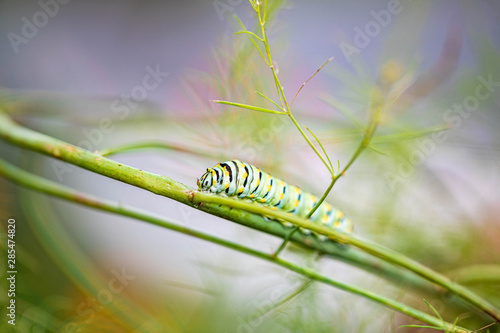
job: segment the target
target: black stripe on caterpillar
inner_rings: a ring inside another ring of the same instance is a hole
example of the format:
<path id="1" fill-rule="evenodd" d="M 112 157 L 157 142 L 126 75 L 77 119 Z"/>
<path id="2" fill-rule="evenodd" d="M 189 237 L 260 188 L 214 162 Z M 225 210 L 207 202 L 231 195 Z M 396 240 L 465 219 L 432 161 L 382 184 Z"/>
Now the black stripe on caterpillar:
<path id="1" fill-rule="evenodd" d="M 288 184 L 282 180 L 274 177 L 254 166 L 237 160 L 233 160 L 219 163 L 212 168 L 207 168 L 206 172 L 197 181 L 198 188 L 202 191 L 235 196 L 242 199 L 246 199 L 279 209 L 301 217 L 306 217 L 319 200 L 311 193 L 305 192 L 296 186 Z M 347 233 L 353 233 L 353 223 L 345 217 L 343 212 L 335 208 L 327 202 L 323 202 L 310 218 L 312 222 Z M 311 233 L 308 229 L 300 228 L 301 232 L 307 235 Z M 322 240 L 327 238 L 321 235 L 317 235 Z M 284 226 L 291 226 L 291 224 L 284 222 Z"/>

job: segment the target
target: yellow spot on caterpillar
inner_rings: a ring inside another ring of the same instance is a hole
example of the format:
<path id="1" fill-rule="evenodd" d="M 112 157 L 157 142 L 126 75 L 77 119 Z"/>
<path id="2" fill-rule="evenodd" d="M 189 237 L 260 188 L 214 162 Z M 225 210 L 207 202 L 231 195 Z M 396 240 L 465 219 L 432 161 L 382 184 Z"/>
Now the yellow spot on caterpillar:
<path id="1" fill-rule="evenodd" d="M 265 200 L 267 199 L 263 198 L 259 201 L 263 203 L 267 201 Z"/>
<path id="2" fill-rule="evenodd" d="M 295 207 L 298 207 L 299 203 L 299 200 L 296 200 L 295 205 Z"/>
<path id="3" fill-rule="evenodd" d="M 226 183 L 225 186 L 226 190 L 229 186 L 229 183 Z"/>
<path id="4" fill-rule="evenodd" d="M 315 203 L 317 202 L 317 197 L 313 195 L 312 194 L 311 198 L 314 204 Z"/>
<path id="5" fill-rule="evenodd" d="M 217 184 L 216 183 L 216 180 L 214 178 L 213 180 L 213 185 Z"/>
<path id="6" fill-rule="evenodd" d="M 267 191 L 268 192 L 271 190 L 272 186 L 270 185 L 269 184 Z"/>
<path id="7" fill-rule="evenodd" d="M 325 207 L 327 211 L 331 211 L 332 210 L 332 206 L 330 204 L 326 203 L 325 202 Z"/>
<path id="8" fill-rule="evenodd" d="M 257 185 L 258 187 L 260 183 L 260 179 L 257 179 L 256 187 Z"/>
<path id="9" fill-rule="evenodd" d="M 327 223 L 328 221 L 328 216 L 329 215 L 325 214 L 322 219 L 323 221 L 323 223 Z"/>
<path id="10" fill-rule="evenodd" d="M 339 227 L 340 226 L 340 222 L 337 220 L 336 222 L 335 220 L 334 227 Z"/>
<path id="11" fill-rule="evenodd" d="M 239 193 L 241 194 L 244 190 L 244 189 L 245 188 L 241 187 L 238 192 Z"/>
<path id="12" fill-rule="evenodd" d="M 296 192 L 299 193 L 301 192 L 300 188 L 296 187 Z"/>
<path id="13" fill-rule="evenodd" d="M 336 214 L 336 218 L 339 219 L 343 218 L 344 217 L 344 213 L 341 211 L 337 211 Z"/>
<path id="14" fill-rule="evenodd" d="M 252 194 L 248 197 L 250 198 L 254 198 L 255 196 L 255 194 Z"/>
<path id="15" fill-rule="evenodd" d="M 273 206 L 272 207 L 273 210 L 277 210 L 277 207 Z"/>
<path id="16" fill-rule="evenodd" d="M 243 178 L 247 178 L 248 177 L 248 173 L 246 171 L 243 175 Z"/>
<path id="17" fill-rule="evenodd" d="M 281 201 L 284 197 L 284 193 L 281 193 L 280 198 Z"/>

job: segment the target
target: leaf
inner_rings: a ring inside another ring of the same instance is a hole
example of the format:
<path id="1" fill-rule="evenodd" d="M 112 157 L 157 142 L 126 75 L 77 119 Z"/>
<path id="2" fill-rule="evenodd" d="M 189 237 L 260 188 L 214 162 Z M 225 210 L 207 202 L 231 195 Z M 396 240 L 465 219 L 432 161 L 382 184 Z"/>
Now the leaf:
<path id="1" fill-rule="evenodd" d="M 278 108 L 284 112 L 287 112 L 284 109 L 271 99 L 262 93 L 258 91 L 256 91 L 257 95 L 258 93 L 259 95 L 272 103 Z"/>
<path id="2" fill-rule="evenodd" d="M 310 134 L 314 137 L 321 148 L 329 163 L 329 169 L 332 174 L 333 177 L 334 175 L 334 171 L 332 163 L 326 151 L 320 141 L 316 136 L 308 127 L 304 126 Z"/>
<path id="3" fill-rule="evenodd" d="M 264 40 L 260 37 L 254 33 L 252 33 L 246 29 L 245 25 L 243 23 L 239 18 L 238 16 L 234 15 L 234 17 L 238 24 L 242 27 L 243 31 L 248 32 L 249 34 L 249 36 L 255 35 L 260 41 L 264 42 Z M 268 66 L 270 66 L 270 64 L 268 60 L 264 55 L 259 47 L 253 38 L 249 38 L 252 43 L 257 50 Z"/>
<path id="4" fill-rule="evenodd" d="M 371 149 L 375 152 L 385 156 L 388 156 L 388 154 L 371 144 L 370 143 L 367 147 Z"/>
<path id="5" fill-rule="evenodd" d="M 431 326 L 423 325 L 402 325 L 397 328 L 400 328 L 404 327 L 417 328 L 426 328 L 438 330 L 442 330 L 442 328 L 440 327 Z"/>
<path id="6" fill-rule="evenodd" d="M 350 111 L 349 107 L 348 107 L 340 102 L 335 98 L 330 95 L 322 95 L 324 96 L 320 96 L 320 99 L 340 112 L 358 128 L 360 129 L 364 129 L 364 126 L 360 120 Z"/>
<path id="7" fill-rule="evenodd" d="M 442 131 L 448 130 L 450 126 L 446 125 L 442 125 L 427 129 L 397 133 L 393 134 L 376 136 L 372 139 L 372 143 L 377 144 L 384 144 L 394 142 L 398 142 L 404 140 L 409 140 L 414 139 Z"/>
<path id="8" fill-rule="evenodd" d="M 442 322 L 443 320 L 443 319 L 437 310 L 429 303 L 424 299 L 423 300 L 431 309 Z"/>
<path id="9" fill-rule="evenodd" d="M 239 34 L 248 34 L 255 37 L 256 38 L 263 42 L 263 39 L 254 33 L 249 31 L 248 31 L 244 30 L 246 31 L 241 31 L 233 33 L 236 35 Z"/>
<path id="10" fill-rule="evenodd" d="M 216 100 L 210 100 L 213 102 L 220 104 L 222 104 L 234 106 L 250 110 L 267 113 L 279 114 L 283 115 L 287 115 L 287 113 L 280 111 L 273 110 L 265 108 L 249 105 L 238 103 L 226 101 Z"/>

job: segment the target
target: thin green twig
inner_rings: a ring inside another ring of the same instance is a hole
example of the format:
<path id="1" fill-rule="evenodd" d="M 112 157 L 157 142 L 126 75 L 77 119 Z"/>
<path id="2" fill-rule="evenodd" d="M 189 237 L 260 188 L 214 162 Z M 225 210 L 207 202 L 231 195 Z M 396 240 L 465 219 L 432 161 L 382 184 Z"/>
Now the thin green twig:
<path id="1" fill-rule="evenodd" d="M 324 193 L 318 202 L 314 206 L 311 210 L 306 217 L 308 220 L 326 199 L 335 184 L 340 177 L 344 175 L 349 168 L 360 155 L 365 148 L 369 145 L 370 141 L 374 134 L 378 124 L 379 111 L 381 109 L 377 107 L 377 111 L 374 112 L 370 118 L 369 124 L 364 136 L 355 152 L 341 172 L 334 174 L 334 171 L 332 167 L 332 180 Z M 275 256 L 278 256 L 285 247 L 291 237 L 297 232 L 299 228 L 295 227 L 287 236 L 278 248 L 274 253 Z M 329 159 L 331 165 L 330 159 Z"/>
<path id="2" fill-rule="evenodd" d="M 329 170 L 332 175 L 335 175 L 335 171 L 334 170 L 333 165 L 324 147 L 321 142 L 317 137 L 308 127 L 304 126 L 309 133 L 314 137 L 319 145 L 328 161 L 329 165 Z"/>
<path id="3" fill-rule="evenodd" d="M 228 101 L 218 100 L 210 100 L 215 103 L 228 105 L 242 108 L 260 112 L 277 114 L 286 115 L 287 113 L 282 111 L 278 111 L 270 109 L 255 106 L 239 103 L 232 102 Z"/>
<path id="4" fill-rule="evenodd" d="M 139 142 L 125 144 L 117 146 L 106 148 L 99 151 L 100 156 L 110 156 L 118 154 L 128 153 L 133 152 L 138 150 L 159 149 L 176 151 L 209 158 L 217 158 L 217 155 L 215 154 L 208 153 L 204 150 L 197 149 L 192 147 L 184 146 L 176 143 L 172 143 L 160 141 L 145 141 Z"/>
<path id="5" fill-rule="evenodd" d="M 300 92 L 304 87 L 314 76 L 318 74 L 321 69 L 323 68 L 330 62 L 335 58 L 331 57 L 317 69 L 315 73 L 306 80 L 300 87 L 294 96 L 290 104 L 290 106 L 292 106 L 296 97 L 297 97 Z"/>
<path id="6" fill-rule="evenodd" d="M 274 303 L 264 307 L 258 309 L 253 313 L 248 316 L 247 315 L 247 319 L 266 316 L 269 313 L 281 306 L 300 294 L 310 286 L 315 280 L 309 279 L 304 282 L 298 287 L 289 294 Z"/>
<path id="7" fill-rule="evenodd" d="M 245 31 L 240 31 L 233 34 L 248 34 L 255 37 L 259 40 L 262 41 L 262 40 L 259 36 L 252 32 L 244 30 Z"/>
<path id="8" fill-rule="evenodd" d="M 329 186 L 323 195 L 307 216 L 307 219 L 311 217 L 324 201 L 339 178 L 345 175 L 346 171 L 351 167 L 354 162 L 361 154 L 368 145 L 369 145 L 370 141 L 374 134 L 379 122 L 380 107 L 377 107 L 369 122 L 368 128 L 360 144 L 355 152 L 348 162 L 344 167 L 341 172 L 334 176 Z"/>
<path id="9" fill-rule="evenodd" d="M 287 114 L 306 141 L 315 152 L 333 176 L 334 178 L 333 169 L 329 167 L 329 164 L 316 148 L 302 128 L 298 123 L 292 113 L 282 86 L 275 68 L 265 27 L 267 14 L 267 1 L 263 1 L 264 8 L 262 8 L 262 2 L 249 0 L 253 9 L 256 11 L 262 36 L 261 37 L 252 32 L 248 31 L 240 20 L 236 18 L 239 25 L 245 30 L 238 33 L 247 33 L 255 47 L 264 59 L 266 63 L 270 68 L 272 73 L 275 85 L 279 98 L 280 106 L 269 98 L 260 93 L 259 94 L 267 99 L 279 108 L 282 112 L 244 104 L 225 101 L 215 101 L 213 102 L 245 108 L 251 110 L 269 113 Z M 292 104 L 298 94 L 308 81 L 312 79 L 332 58 L 330 58 L 309 78 L 304 83 L 298 90 L 293 99 Z M 265 56 L 261 51 L 255 41 L 252 37 L 256 38 L 264 44 Z M 330 159 L 325 151 L 328 161 Z"/>
<path id="10" fill-rule="evenodd" d="M 280 106 L 270 98 L 265 95 L 262 93 L 258 91 L 255 92 L 270 102 L 285 113 L 287 112 L 280 107 L 282 106 Z"/>

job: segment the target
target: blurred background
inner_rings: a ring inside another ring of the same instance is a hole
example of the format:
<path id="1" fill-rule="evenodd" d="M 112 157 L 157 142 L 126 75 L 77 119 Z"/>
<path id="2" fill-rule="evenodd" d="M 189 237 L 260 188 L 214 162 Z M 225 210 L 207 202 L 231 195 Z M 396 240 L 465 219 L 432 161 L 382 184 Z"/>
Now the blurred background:
<path id="1" fill-rule="evenodd" d="M 291 108 L 298 120 L 316 134 L 333 160 L 343 168 L 361 141 L 375 92 L 387 104 L 372 144 L 334 187 L 328 199 L 355 222 L 355 233 L 398 251 L 460 281 L 500 307 L 500 276 L 482 277 L 483 267 L 496 268 L 500 261 L 500 4 L 495 1 L 271 1 L 276 11 L 269 20 L 267 29 L 275 64 L 289 101 L 303 82 L 333 55 L 334 59 L 305 86 Z M 155 140 L 192 148 L 205 154 L 189 154 L 171 150 L 140 150 L 110 157 L 127 165 L 167 176 L 194 188 L 204 170 L 220 161 L 236 158 L 257 165 L 276 176 L 319 195 L 326 190 L 331 176 L 288 118 L 217 105 L 209 100 L 219 99 L 267 107 L 272 106 L 254 91 L 276 98 L 272 74 L 245 34 L 233 35 L 241 29 L 234 18 L 236 14 L 249 29 L 255 29 L 256 16 L 246 1 L 40 1 L 0 2 L 0 105 L 23 125 L 92 151 L 129 143 Z M 2 241 L 5 245 L 6 220 L 15 217 L 17 225 L 18 295 L 18 324 L 14 329 L 1 320 L 5 330 L 20 332 L 303 332 L 393 332 L 414 321 L 355 296 L 315 283 L 286 304 L 274 306 L 275 295 L 288 295 L 304 281 L 300 277 L 261 260 L 158 227 L 55 199 L 20 187 L 0 178 Z M 279 239 L 183 206 L 171 200 L 10 145 L 0 141 L 1 157 L 34 173 L 89 194 L 139 207 L 172 221 L 271 253 L 280 245 Z M 313 254 L 290 246 L 283 256 L 315 267 L 334 279 L 362 286 L 428 311 L 420 294 L 329 258 L 313 262 Z M 450 321 L 460 315 L 462 326 L 478 328 L 489 322 L 453 308 L 450 296 L 427 300 Z M 118 291 L 109 283 L 121 275 L 122 288 Z M 2 284 L 0 299 L 4 305 L 7 284 Z M 105 119 L 111 125 L 104 131 L 99 125 Z"/>

